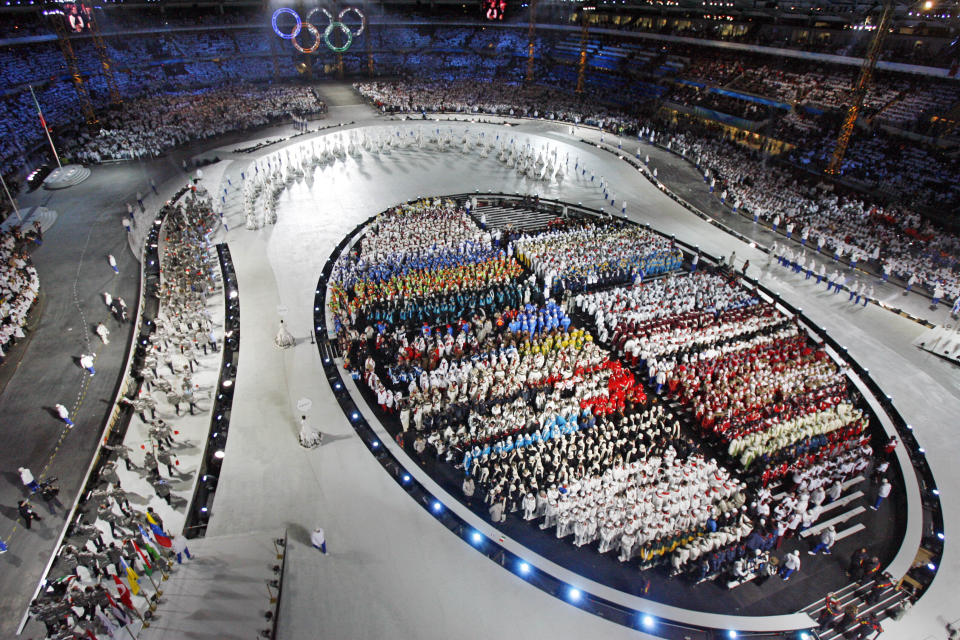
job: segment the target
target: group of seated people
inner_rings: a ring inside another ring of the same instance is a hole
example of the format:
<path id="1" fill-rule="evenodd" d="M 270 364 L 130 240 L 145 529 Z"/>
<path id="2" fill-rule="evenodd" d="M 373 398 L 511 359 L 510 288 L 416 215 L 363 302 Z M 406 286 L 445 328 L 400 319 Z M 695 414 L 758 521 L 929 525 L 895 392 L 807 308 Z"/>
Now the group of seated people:
<path id="1" fill-rule="evenodd" d="M 336 261 L 328 284 L 329 300 L 346 366 L 397 437 L 424 464 L 460 473 L 468 502 L 479 496 L 495 523 L 514 513 L 582 546 L 588 545 L 641 568 L 664 564 L 695 579 L 727 575 L 738 566 L 743 580 L 770 556 L 770 531 L 746 510 L 756 490 L 782 476 L 826 464 L 858 443 L 867 426 L 832 361 L 800 332 L 796 324 L 721 273 L 677 274 L 683 256 L 669 242 L 646 229 L 581 219 L 563 229 L 513 234 L 504 247 L 456 203 L 434 200 L 405 205 L 381 214 Z M 648 274 L 624 286 L 615 279 L 584 279 L 577 290 L 549 286 L 571 267 L 598 274 L 622 252 L 630 261 L 662 253 L 677 259 L 658 277 Z M 483 278 L 454 277 L 451 269 L 480 269 L 495 252 L 499 263 L 517 266 Z M 456 300 L 447 314 L 401 315 L 398 311 L 433 304 L 438 291 Z M 686 406 L 678 414 L 657 397 L 670 394 Z M 492 292 L 513 286 L 515 296 L 491 296 Z M 766 541 L 746 552 L 752 534 Z"/>
<path id="2" fill-rule="evenodd" d="M 376 107 L 386 112 L 460 112 L 470 114 L 488 114 L 504 116 L 535 117 L 612 127 L 620 126 L 633 120 L 617 110 L 607 107 L 593 96 L 578 96 L 546 84 L 525 85 L 520 82 L 506 82 L 496 79 L 486 83 L 448 77 L 435 77 L 421 75 L 417 79 L 354 83 L 355 88 Z"/>
<path id="3" fill-rule="evenodd" d="M 763 121 L 773 116 L 776 112 L 774 108 L 757 102 L 728 95 L 713 92 L 708 89 L 686 84 L 676 84 L 662 97 L 666 100 L 692 107 L 701 107 L 717 111 L 751 121 Z"/>
<path id="4" fill-rule="evenodd" d="M 98 163 L 104 160 L 154 157 L 174 147 L 194 140 L 210 138 L 229 131 L 252 128 L 296 116 L 314 115 L 325 111 L 325 105 L 310 88 L 294 86 L 280 86 L 267 88 L 240 86 L 200 92 L 191 92 L 147 97 L 123 103 L 118 111 L 107 111 L 101 119 L 99 136 L 81 138 L 81 147 L 75 154 L 81 161 Z"/>
<path id="5" fill-rule="evenodd" d="M 681 263 L 681 253 L 671 241 L 647 229 L 621 222 L 612 222 L 605 225 L 587 224 L 582 227 L 552 230 L 542 234 L 521 238 L 511 243 L 519 261 L 528 268 L 544 283 L 545 289 L 558 294 L 564 292 L 578 293 L 592 288 L 637 281 L 677 269 Z M 604 247 L 603 259 L 597 260 L 597 246 Z"/>
<path id="6" fill-rule="evenodd" d="M 11 231 L 0 232 L 0 364 L 4 361 L 10 349 L 18 340 L 26 337 L 24 330 L 29 312 L 36 301 L 39 293 L 39 279 L 27 249 L 31 243 L 42 241 L 42 231 L 38 223 L 26 232 L 15 226 Z"/>
<path id="7" fill-rule="evenodd" d="M 672 275 L 650 282 L 577 296 L 576 305 L 591 320 L 599 338 L 627 363 L 645 372 L 656 393 L 675 397 L 689 407 L 704 434 L 713 438 L 741 468 L 754 474 L 763 473 L 765 483 L 787 471 L 780 463 L 815 454 L 821 449 L 859 437 L 869 425 L 861 410 L 845 399 L 848 387 L 840 370 L 821 348 L 811 345 L 792 320 L 721 275 L 697 272 L 681 276 Z"/>
<path id="8" fill-rule="evenodd" d="M 852 266 L 871 267 L 879 276 L 883 271 L 906 282 L 913 278 L 932 293 L 939 285 L 951 303 L 960 293 L 960 266 L 956 258 L 960 253 L 960 238 L 937 227 L 910 208 L 871 202 L 858 193 L 825 188 L 782 165 L 757 163 L 757 158 L 743 147 L 705 131 L 676 133 L 666 132 L 652 125 L 641 130 L 641 134 L 685 157 L 703 171 L 705 179 L 715 181 L 714 194 L 734 210 L 745 214 L 802 243 L 806 250 L 816 250 Z"/>

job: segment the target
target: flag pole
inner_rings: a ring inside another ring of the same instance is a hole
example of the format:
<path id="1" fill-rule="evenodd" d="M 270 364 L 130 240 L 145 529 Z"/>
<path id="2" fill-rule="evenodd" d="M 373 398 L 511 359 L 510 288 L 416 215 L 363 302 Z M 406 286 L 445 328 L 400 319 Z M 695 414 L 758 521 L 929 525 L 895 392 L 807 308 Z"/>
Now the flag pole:
<path id="1" fill-rule="evenodd" d="M 163 591 L 159 589 L 157 584 L 152 577 L 152 568 L 147 568 L 148 566 L 147 561 L 142 558 L 140 559 L 144 562 L 145 568 L 143 573 L 146 575 L 154 588 L 156 597 L 162 595 Z M 140 553 L 135 544 L 134 540 L 130 539 L 129 541 L 139 557 Z M 155 610 L 155 607 L 152 603 L 150 607 L 151 611 Z"/>
<path id="2" fill-rule="evenodd" d="M 59 156 L 55 147 L 46 122 L 32 86 L 31 84 L 29 87 L 34 103 L 36 107 L 45 133 L 47 137 L 55 158 L 59 167 L 62 168 L 62 165 Z"/>
<path id="3" fill-rule="evenodd" d="M 142 627 L 150 627 L 149 621 L 144 618 L 144 617 L 139 611 L 136 606 L 132 604 L 132 593 L 130 598 L 131 604 L 129 607 L 125 604 L 123 604 L 124 608 L 120 610 L 132 610 L 136 617 L 141 621 Z M 129 623 L 123 626 L 129 630 Z"/>
<path id="4" fill-rule="evenodd" d="M 22 226 L 23 221 L 18 207 L 5 182 L 3 178 L 2 173 L 0 173 L 0 183 L 3 187 L 3 189 L 10 201 L 19 222 Z"/>

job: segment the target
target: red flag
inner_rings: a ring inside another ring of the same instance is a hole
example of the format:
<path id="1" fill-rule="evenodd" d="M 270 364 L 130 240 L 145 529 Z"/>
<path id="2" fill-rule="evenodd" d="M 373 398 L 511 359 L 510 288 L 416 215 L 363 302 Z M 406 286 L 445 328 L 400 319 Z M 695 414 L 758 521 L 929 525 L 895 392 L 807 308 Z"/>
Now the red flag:
<path id="1" fill-rule="evenodd" d="M 125 606 L 130 609 L 134 609 L 135 608 L 133 604 L 131 594 L 129 589 L 121 580 L 118 576 L 114 575 L 113 578 L 116 584 L 118 591 L 118 597 Z"/>
<path id="2" fill-rule="evenodd" d="M 172 548 L 172 542 L 170 538 L 160 533 L 154 532 L 154 537 L 158 545 L 162 547 L 168 548 Z"/>
<path id="3" fill-rule="evenodd" d="M 98 640 L 96 635 L 93 633 L 91 629 L 87 628 L 85 630 L 85 635 L 92 640 Z"/>

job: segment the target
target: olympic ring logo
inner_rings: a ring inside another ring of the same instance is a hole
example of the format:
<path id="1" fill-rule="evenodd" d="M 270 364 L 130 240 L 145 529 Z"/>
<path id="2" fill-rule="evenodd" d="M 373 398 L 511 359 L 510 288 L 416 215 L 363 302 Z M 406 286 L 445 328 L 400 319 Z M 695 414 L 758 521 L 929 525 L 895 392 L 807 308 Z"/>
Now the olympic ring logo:
<path id="1" fill-rule="evenodd" d="M 365 26 L 365 17 L 361 11 L 353 7 L 347 7 L 340 12 L 335 20 L 330 12 L 324 8 L 316 7 L 309 12 L 304 21 L 295 10 L 288 8 L 280 8 L 273 13 L 272 20 L 272 26 L 275 33 L 282 39 L 290 40 L 295 49 L 304 54 L 311 54 L 317 51 L 322 43 L 326 45 L 331 51 L 338 53 L 346 52 L 351 46 L 354 38 L 358 37 L 363 33 Z M 295 21 L 295 25 L 289 33 L 282 32 L 278 26 L 278 18 L 284 14 L 292 16 Z M 321 33 L 320 29 L 310 21 L 317 12 L 322 13 L 328 19 L 328 24 Z M 344 19 L 349 12 L 354 12 L 360 21 L 360 26 L 355 30 L 345 23 Z M 305 29 L 313 38 L 313 43 L 308 48 L 301 45 L 297 38 Z M 335 29 L 339 30 L 345 39 L 345 44 L 335 45 L 331 40 L 331 35 Z"/>

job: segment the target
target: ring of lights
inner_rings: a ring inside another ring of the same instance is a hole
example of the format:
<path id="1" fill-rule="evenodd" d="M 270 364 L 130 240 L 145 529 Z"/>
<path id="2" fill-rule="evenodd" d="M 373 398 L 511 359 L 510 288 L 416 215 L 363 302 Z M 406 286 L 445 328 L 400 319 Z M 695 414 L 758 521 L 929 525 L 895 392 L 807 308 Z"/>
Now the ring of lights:
<path id="1" fill-rule="evenodd" d="M 274 12 L 272 19 L 272 26 L 274 31 L 281 39 L 292 40 L 301 32 L 302 24 L 300 17 L 293 9 L 285 8 L 281 8 Z M 280 31 L 278 27 L 278 17 L 283 14 L 288 14 L 293 16 L 296 22 L 296 25 L 290 34 L 285 34 Z"/>
<path id="2" fill-rule="evenodd" d="M 344 23 L 337 21 L 333 21 L 325 28 L 323 35 L 323 39 L 328 48 L 337 53 L 342 53 L 348 50 L 352 44 L 353 40 L 353 35 L 348 27 Z M 344 33 L 346 38 L 346 43 L 339 46 L 333 44 L 329 37 L 335 27 L 339 29 Z"/>
<path id="3" fill-rule="evenodd" d="M 319 49 L 321 41 L 332 51 L 336 53 L 344 53 L 351 47 L 354 39 L 362 34 L 365 28 L 365 16 L 360 10 L 354 7 L 348 7 L 342 10 L 335 20 L 329 11 L 320 7 L 314 7 L 303 20 L 295 10 L 285 7 L 276 10 L 271 19 L 273 30 L 280 38 L 291 41 L 295 49 L 301 53 L 308 54 L 314 53 Z M 292 30 L 288 33 L 282 32 L 278 25 L 278 18 L 284 13 L 292 16 L 296 22 Z M 297 40 L 297 36 L 304 30 L 309 31 L 315 40 L 310 47 L 304 47 Z M 318 11 L 328 18 L 328 24 L 321 33 L 320 28 L 310 22 Z M 357 15 L 360 21 L 359 27 L 355 30 L 342 21 L 350 11 Z M 345 43 L 341 45 L 334 44 L 330 37 L 335 29 L 339 29 L 346 39 Z"/>
<path id="4" fill-rule="evenodd" d="M 293 45 L 300 53 L 311 54 L 315 52 L 325 40 L 325 39 L 320 33 L 316 26 L 309 22 L 304 22 L 303 27 L 310 32 L 314 39 L 313 44 L 309 47 L 305 48 L 301 45 L 299 43 L 295 37 L 291 39 Z"/>

